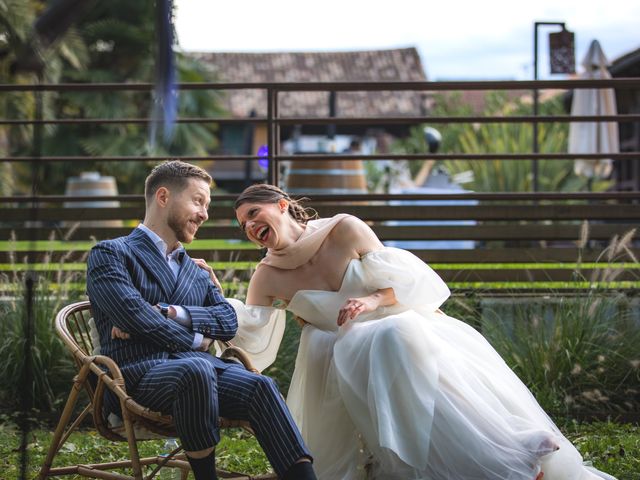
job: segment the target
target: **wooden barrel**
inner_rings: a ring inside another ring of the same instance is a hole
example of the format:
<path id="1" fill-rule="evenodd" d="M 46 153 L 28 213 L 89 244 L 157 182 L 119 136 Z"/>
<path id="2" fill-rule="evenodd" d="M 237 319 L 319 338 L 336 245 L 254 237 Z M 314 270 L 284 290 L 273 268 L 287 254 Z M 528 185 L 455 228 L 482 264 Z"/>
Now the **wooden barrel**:
<path id="1" fill-rule="evenodd" d="M 71 177 L 67 179 L 65 195 L 70 197 L 77 196 L 93 196 L 97 197 L 104 196 L 113 196 L 118 195 L 118 192 L 115 178 L 110 176 L 101 176 L 99 172 L 82 172 L 79 177 Z M 120 202 L 116 200 L 106 201 L 98 201 L 82 200 L 84 201 L 64 202 L 64 208 L 116 208 L 120 207 Z M 77 219 L 82 227 L 121 227 L 123 223 L 121 220 L 84 220 L 81 218 Z M 66 222 L 66 226 L 70 226 L 78 222 Z M 91 218 L 90 212 L 84 216 L 84 218 Z"/>
<path id="2" fill-rule="evenodd" d="M 319 160 L 317 161 L 292 161 L 287 177 L 286 188 L 289 193 L 297 195 L 330 194 L 360 194 L 367 193 L 366 174 L 362 160 Z"/>

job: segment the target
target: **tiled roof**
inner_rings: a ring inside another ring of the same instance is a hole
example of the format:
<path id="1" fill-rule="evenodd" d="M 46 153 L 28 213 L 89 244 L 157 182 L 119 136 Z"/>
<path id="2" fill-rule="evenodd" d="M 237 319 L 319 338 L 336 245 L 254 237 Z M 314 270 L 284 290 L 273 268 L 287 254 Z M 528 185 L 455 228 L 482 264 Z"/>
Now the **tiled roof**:
<path id="1" fill-rule="evenodd" d="M 213 74 L 213 80 L 228 82 L 337 82 L 350 81 L 354 82 L 383 81 L 427 81 L 418 53 L 414 47 L 401 49 L 346 52 L 292 52 L 270 53 L 186 52 L 187 55 L 204 63 Z M 422 92 L 338 92 L 336 105 L 337 117 L 425 115 L 429 96 Z M 327 117 L 329 112 L 329 92 L 284 92 L 279 94 L 281 116 Z M 258 90 L 236 90 L 225 93 L 226 109 L 236 117 L 246 117 L 253 109 L 259 117 L 266 115 L 266 92 Z"/>

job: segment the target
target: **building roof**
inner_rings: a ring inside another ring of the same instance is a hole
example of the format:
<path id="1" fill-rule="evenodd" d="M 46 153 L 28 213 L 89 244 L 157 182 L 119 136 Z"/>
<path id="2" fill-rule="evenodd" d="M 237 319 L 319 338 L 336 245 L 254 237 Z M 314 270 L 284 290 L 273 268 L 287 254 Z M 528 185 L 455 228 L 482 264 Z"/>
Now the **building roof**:
<path id="1" fill-rule="evenodd" d="M 635 77 L 640 76 L 640 47 L 619 57 L 612 62 L 609 70 L 613 77 Z"/>
<path id="2" fill-rule="evenodd" d="M 213 80 L 225 82 L 355 82 L 386 81 L 427 81 L 419 55 L 415 47 L 402 49 L 341 52 L 291 52 L 269 53 L 197 52 L 186 52 L 187 55 L 200 61 L 212 72 Z M 407 92 L 338 92 L 336 102 L 336 117 L 384 116 L 401 116 L 424 115 L 427 111 L 429 95 L 424 92 L 405 91 Z M 279 94 L 280 115 L 284 117 L 298 116 L 319 117 L 329 117 L 329 92 L 284 92 Z M 225 96 L 226 108 L 235 117 L 246 117 L 253 111 L 259 116 L 267 116 L 266 92 L 262 90 L 229 90 Z"/>

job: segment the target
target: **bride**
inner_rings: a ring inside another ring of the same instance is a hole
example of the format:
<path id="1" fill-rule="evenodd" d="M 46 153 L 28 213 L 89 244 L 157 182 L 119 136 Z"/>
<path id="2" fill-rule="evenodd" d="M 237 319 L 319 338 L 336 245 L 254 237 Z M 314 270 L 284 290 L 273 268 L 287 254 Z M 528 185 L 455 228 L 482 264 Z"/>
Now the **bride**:
<path id="1" fill-rule="evenodd" d="M 233 300 L 241 327 L 240 342 L 251 351 L 262 368 L 273 359 L 284 329 L 284 312 L 272 306 L 280 304 L 305 322 L 287 402 L 315 459 L 317 475 L 323 480 L 374 479 L 430 480 L 451 479 L 567 480 L 610 479 L 614 478 L 583 464 L 579 453 L 544 412 L 529 391 L 484 338 L 470 326 L 438 310 L 451 292 L 432 269 L 407 251 L 384 247 L 369 227 L 354 216 L 343 214 L 327 219 L 311 220 L 304 208 L 275 186 L 255 185 L 246 189 L 235 202 L 237 219 L 249 240 L 269 249 L 250 281 L 246 306 Z"/>

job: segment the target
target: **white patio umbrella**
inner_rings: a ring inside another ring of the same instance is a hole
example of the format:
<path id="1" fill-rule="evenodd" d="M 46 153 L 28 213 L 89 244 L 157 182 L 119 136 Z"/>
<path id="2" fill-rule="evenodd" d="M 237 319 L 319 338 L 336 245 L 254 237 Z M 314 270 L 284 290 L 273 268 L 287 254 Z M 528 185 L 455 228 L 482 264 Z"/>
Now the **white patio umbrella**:
<path id="1" fill-rule="evenodd" d="M 572 122 L 569 129 L 568 152 L 577 154 L 584 153 L 619 153 L 619 145 L 618 126 L 617 122 Z M 617 113 L 615 94 L 614 89 L 575 89 L 573 96 L 571 115 L 613 115 Z M 598 41 L 593 40 L 582 63 L 584 70 L 580 75 L 580 79 L 604 79 L 611 78 L 607 68 L 608 62 Z M 579 175 L 583 175 L 590 178 L 597 177 L 604 178 L 608 177 L 612 169 L 612 159 L 603 158 L 598 160 L 586 159 L 577 159 L 574 164 L 574 171 Z"/>

